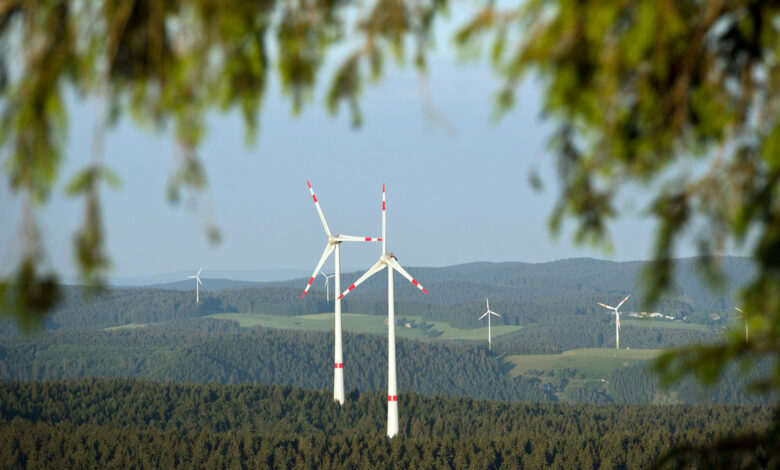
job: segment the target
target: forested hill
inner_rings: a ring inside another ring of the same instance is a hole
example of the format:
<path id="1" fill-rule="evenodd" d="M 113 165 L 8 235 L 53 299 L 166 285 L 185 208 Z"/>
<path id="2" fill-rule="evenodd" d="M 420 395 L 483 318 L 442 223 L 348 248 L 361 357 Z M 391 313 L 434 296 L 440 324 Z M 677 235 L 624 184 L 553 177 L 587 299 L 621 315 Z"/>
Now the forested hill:
<path id="1" fill-rule="evenodd" d="M 333 379 L 333 335 L 325 332 L 303 332 L 260 329 L 230 333 L 201 333 L 186 329 L 151 327 L 132 330 L 49 333 L 38 338 L 0 338 L 0 379 L 43 380 L 86 377 L 136 377 L 179 382 L 260 383 L 287 385 L 317 389 L 329 387 Z M 507 373 L 512 366 L 502 357 L 491 354 L 483 347 L 463 344 L 411 341 L 399 339 L 397 343 L 398 377 L 399 390 L 435 395 L 467 396 L 500 400 L 550 401 L 556 399 L 538 378 L 512 377 Z M 384 391 L 387 383 L 387 339 L 380 336 L 344 334 L 345 388 L 363 391 Z M 229 324 L 212 320 L 217 325 Z"/>
<path id="2" fill-rule="evenodd" d="M 410 272 L 426 286 L 431 295 L 424 295 L 400 277 L 397 283 L 396 296 L 398 315 L 416 315 L 431 320 L 444 321 L 461 328 L 473 328 L 480 324 L 475 318 L 485 310 L 485 297 L 490 297 L 492 309 L 502 314 L 495 322 L 516 325 L 550 325 L 555 329 L 585 315 L 592 321 L 609 322 L 609 316 L 596 302 L 615 304 L 628 293 L 634 294 L 621 310 L 626 313 L 638 310 L 642 292 L 638 281 L 643 262 L 618 263 L 588 259 L 573 259 L 541 264 L 511 263 L 478 263 L 440 268 L 409 268 Z M 81 329 L 102 328 L 133 323 L 155 323 L 222 312 L 249 312 L 282 315 L 299 315 L 333 311 L 332 301 L 326 301 L 322 284 L 317 280 L 306 299 L 299 298 L 306 280 L 269 283 L 201 293 L 202 303 L 196 307 L 193 292 L 152 288 L 113 288 L 97 296 L 90 296 L 78 287 L 66 287 L 64 299 L 50 318 L 49 328 Z M 720 260 L 727 275 L 725 289 L 712 293 L 698 274 L 695 258 L 678 260 L 675 291 L 663 299 L 656 308 L 661 313 L 677 316 L 704 315 L 714 312 L 732 312 L 736 289 L 750 280 L 752 268 L 748 258 L 725 257 Z M 379 273 L 344 299 L 344 312 L 386 314 L 386 274 Z M 345 284 L 358 277 L 360 273 L 343 274 Z"/>
<path id="3" fill-rule="evenodd" d="M 35 383 L 0 382 L 0 468 L 171 468 L 175 466 L 206 468 L 646 468 L 674 446 L 703 444 L 768 428 L 774 419 L 771 409 L 763 407 L 683 406 L 607 406 L 507 403 L 460 398 L 426 397 L 411 393 L 400 397 L 400 435 L 391 441 L 385 437 L 385 392 L 351 395 L 343 408 L 334 403 L 329 391 L 310 391 L 282 386 L 155 383 L 131 380 L 106 379 Z M 773 447 L 762 446 L 728 455 L 731 460 L 719 460 L 717 454 L 707 454 L 707 460 L 687 464 L 697 468 L 756 468 L 767 465 L 767 456 Z"/>
<path id="4" fill-rule="evenodd" d="M 584 258 L 579 258 L 536 264 L 514 262 L 496 263 L 481 262 L 438 268 L 408 268 L 409 272 L 427 288 L 431 295 L 425 296 L 425 302 L 448 305 L 472 302 L 483 305 L 485 296 L 500 302 L 522 301 L 547 305 L 566 306 L 583 312 L 597 310 L 595 302 L 574 306 L 571 301 L 595 299 L 613 305 L 628 293 L 634 294 L 624 307 L 624 311 L 637 311 L 640 305 L 642 288 L 640 277 L 645 261 L 615 262 Z M 674 274 L 674 287 L 657 308 L 675 313 L 697 310 L 717 311 L 733 308 L 735 290 L 749 281 L 754 271 L 750 259 L 743 257 L 723 257 L 718 259 L 726 275 L 726 282 L 722 291 L 713 293 L 701 276 L 697 258 L 676 259 Z M 356 298 L 373 298 L 386 290 L 386 278 L 377 274 L 362 284 L 361 288 L 350 294 Z M 398 281 L 404 288 L 396 288 L 396 299 L 400 301 L 419 300 L 419 291 Z M 343 283 L 349 285 L 350 281 L 358 278 L 363 272 L 343 274 Z M 306 281 L 302 279 L 278 284 L 290 287 L 304 286 Z"/>
<path id="5" fill-rule="evenodd" d="M 174 321 L 164 326 L 108 331 L 53 332 L 33 338 L 0 337 L 0 380 L 46 380 L 89 377 L 130 377 L 167 381 L 233 384 L 244 383 L 263 383 L 319 389 L 332 387 L 333 376 L 333 333 L 323 332 L 240 328 L 233 322 L 204 319 Z M 575 367 L 527 373 L 512 377 L 510 358 L 483 345 L 397 339 L 398 389 L 431 395 L 464 396 L 485 399 L 540 402 L 560 400 L 593 403 L 649 403 L 653 402 L 746 404 L 767 402 L 766 397 L 745 393 L 745 378 L 731 370 L 715 388 L 705 389 L 692 383 L 684 383 L 669 390 L 658 387 L 654 376 L 647 374 L 644 363 L 603 370 L 600 380 L 585 377 Z M 345 388 L 362 392 L 384 391 L 387 384 L 387 339 L 378 335 L 345 333 L 344 341 Z"/>
<path id="6" fill-rule="evenodd" d="M 200 277 L 203 284 L 199 287 L 200 292 L 219 291 L 244 287 L 257 286 L 261 285 L 260 283 L 249 281 L 215 278 Z M 186 291 L 190 291 L 195 289 L 193 278 L 166 283 L 155 284 L 142 287 L 144 288 Z"/>

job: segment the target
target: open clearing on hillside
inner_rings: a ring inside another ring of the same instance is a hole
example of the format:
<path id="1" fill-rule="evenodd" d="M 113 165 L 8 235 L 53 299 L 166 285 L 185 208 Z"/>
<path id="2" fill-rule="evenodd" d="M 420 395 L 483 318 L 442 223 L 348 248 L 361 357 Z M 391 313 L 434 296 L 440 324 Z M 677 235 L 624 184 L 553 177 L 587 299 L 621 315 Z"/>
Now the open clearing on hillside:
<path id="1" fill-rule="evenodd" d="M 241 327 L 248 328 L 260 326 L 270 328 L 302 330 L 332 330 L 334 323 L 334 314 L 330 313 L 296 316 L 282 316 L 253 313 L 222 313 L 207 316 L 210 318 L 237 321 Z M 461 329 L 444 322 L 428 321 L 416 316 L 403 315 L 396 317 L 400 320 L 404 319 L 415 326 L 411 328 L 401 327 L 396 327 L 396 336 L 409 339 L 475 340 L 487 339 L 487 327 L 472 329 Z M 386 316 L 345 313 L 342 317 L 342 328 L 346 331 L 359 333 L 386 334 L 387 328 L 384 323 Z M 495 337 L 521 329 L 523 326 L 498 325 L 492 327 L 492 336 Z"/>
<path id="2" fill-rule="evenodd" d="M 576 370 L 591 378 L 602 379 L 608 379 L 611 373 L 615 369 L 635 364 L 639 362 L 654 358 L 662 350 L 648 349 L 625 349 L 619 350 L 604 348 L 586 348 L 566 351 L 560 354 L 540 355 L 517 355 L 508 357 L 509 361 L 514 364 L 514 368 L 510 372 L 513 377 L 533 370 L 548 371 L 562 370 L 567 368 Z"/>
<path id="3" fill-rule="evenodd" d="M 131 329 L 142 328 L 148 326 L 148 324 L 144 323 L 130 323 L 128 324 L 122 325 L 104 328 L 105 331 L 110 331 L 124 329 Z"/>
<path id="4" fill-rule="evenodd" d="M 711 331 L 706 325 L 694 323 L 688 323 L 681 321 L 658 320 L 648 319 L 631 319 L 628 318 L 620 320 L 623 325 L 630 326 L 652 328 L 662 328 L 683 329 L 687 329 L 701 331 Z"/>

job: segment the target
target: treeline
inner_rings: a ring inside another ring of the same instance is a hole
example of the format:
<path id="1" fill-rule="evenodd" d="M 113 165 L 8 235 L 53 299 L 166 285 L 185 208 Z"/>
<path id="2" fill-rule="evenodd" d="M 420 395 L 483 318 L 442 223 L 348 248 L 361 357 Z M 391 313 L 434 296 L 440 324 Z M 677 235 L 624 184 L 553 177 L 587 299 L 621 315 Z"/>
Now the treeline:
<path id="1" fill-rule="evenodd" d="M 646 468 L 673 446 L 699 444 L 767 429 L 775 417 L 766 407 L 680 406 L 606 406 L 509 403 L 402 394 L 400 398 L 400 434 L 395 440 L 385 438 L 385 393 L 351 394 L 345 407 L 336 405 L 328 391 L 310 391 L 282 386 L 177 384 L 115 379 L 81 380 L 60 382 L 7 382 L 0 384 L 0 466 L 6 468 L 64 468 L 85 467 L 170 468 L 180 466 L 246 468 L 373 468 L 377 467 L 426 468 Z M 777 465 L 769 447 L 732 454 L 729 464 L 739 467 Z"/>
<path id="2" fill-rule="evenodd" d="M 88 377 L 128 377 L 170 381 L 231 384 L 262 383 L 319 389 L 332 387 L 333 335 L 329 333 L 256 328 L 249 330 L 239 328 L 236 323 L 209 319 L 191 319 L 174 322 L 178 327 L 152 327 L 106 331 L 48 333 L 34 338 L 0 338 L 0 380 L 48 380 Z M 491 353 L 483 344 L 421 341 L 399 339 L 397 344 L 398 380 L 401 391 L 515 401 L 551 402 L 561 400 L 592 403 L 648 403 L 660 401 L 679 403 L 711 402 L 737 404 L 768 402 L 768 398 L 747 394 L 744 388 L 746 381 L 733 371 L 713 389 L 703 389 L 688 380 L 667 390 L 656 385 L 657 378 L 642 365 L 620 368 L 613 373 L 608 388 L 599 383 L 575 388 L 567 385 L 567 377 L 574 378 L 578 371 L 540 371 L 512 378 L 509 372 L 513 366 L 504 358 L 508 353 L 497 345 Z M 386 338 L 375 335 L 345 333 L 344 337 L 345 387 L 361 392 L 380 391 L 386 389 Z M 220 327 L 226 331 L 217 333 L 208 327 Z"/>
<path id="3" fill-rule="evenodd" d="M 602 317 L 597 319 L 576 315 L 561 318 L 551 317 L 517 331 L 494 338 L 495 347 L 508 354 L 523 354 L 556 353 L 579 348 L 615 348 L 614 318 Z M 690 329 L 634 326 L 623 323 L 621 327 L 621 347 L 636 349 L 662 349 L 679 345 L 713 341 L 718 337 L 715 332 Z"/>
<path id="4" fill-rule="evenodd" d="M 203 295 L 203 303 L 196 308 L 191 293 L 151 289 L 112 289 L 96 296 L 76 287 L 66 289 L 66 300 L 50 321 L 50 327 L 57 327 L 61 330 L 89 330 L 129 324 L 161 324 L 173 328 L 192 328 L 199 331 L 218 332 L 233 331 L 235 326 L 203 317 L 207 314 L 217 312 L 246 312 L 253 311 L 285 315 L 309 314 L 327 310 L 328 305 L 321 293 L 313 292 L 301 301 L 299 291 L 282 287 L 244 288 Z M 612 347 L 614 343 L 613 318 L 603 312 L 589 313 L 576 309 L 575 305 L 583 304 L 580 298 L 569 305 L 562 301 L 549 305 L 526 303 L 515 304 L 499 300 L 491 300 L 491 307 L 504 316 L 497 321 L 525 326 L 522 330 L 495 338 L 496 346 L 507 354 L 548 353 L 583 347 Z M 713 340 L 716 336 L 715 332 L 670 328 L 650 328 L 625 325 L 622 332 L 623 345 L 632 348 L 662 348 L 696 342 Z M 417 315 L 431 321 L 442 321 L 465 327 L 483 326 L 475 318 L 473 312 L 484 308 L 483 304 L 473 302 L 452 306 L 407 302 L 398 302 L 396 309 L 400 316 Z M 345 302 L 345 311 L 371 311 L 386 314 L 386 302 L 379 299 L 368 301 Z M 0 330 L 0 336 L 14 336 L 11 325 L 4 323 L 5 331 Z"/>
<path id="5" fill-rule="evenodd" d="M 624 403 L 676 402 L 687 403 L 709 403 L 769 404 L 778 402 L 776 393 L 768 394 L 750 393 L 746 386 L 751 379 L 771 374 L 772 364 L 768 361 L 763 361 L 753 365 L 752 369 L 743 373 L 736 367 L 727 368 L 718 382 L 711 387 L 705 386 L 692 378 L 683 379 L 668 389 L 661 387 L 648 370 L 649 363 L 642 363 L 617 369 L 612 372 L 608 389 L 609 393 L 607 402 Z"/>
<path id="6" fill-rule="evenodd" d="M 141 377 L 164 381 L 280 384 L 317 389 L 332 387 L 333 376 L 333 333 L 280 330 L 256 329 L 234 333 L 206 333 L 159 327 L 111 331 L 51 333 L 32 339 L 0 338 L 0 379 L 41 380 L 86 377 Z M 556 398 L 538 379 L 520 377 L 512 378 L 508 373 L 511 366 L 503 357 L 490 353 L 485 347 L 468 344 L 414 341 L 399 339 L 397 343 L 398 383 L 401 390 L 423 393 L 505 400 L 550 401 Z M 362 391 L 379 391 L 387 388 L 387 343 L 385 337 L 363 334 L 344 334 L 345 387 Z"/>
<path id="7" fill-rule="evenodd" d="M 400 279 L 396 291 L 397 310 L 400 315 L 417 315 L 429 320 L 444 321 L 461 328 L 473 328 L 483 324 L 476 319 L 485 309 L 485 297 L 490 297 L 493 309 L 503 315 L 495 323 L 515 325 L 539 325 L 554 324 L 558 330 L 577 330 L 568 326 L 572 320 L 582 316 L 597 323 L 609 317 L 595 302 L 616 303 L 629 292 L 635 294 L 623 307 L 624 312 L 640 310 L 641 288 L 637 281 L 643 262 L 617 263 L 586 259 L 577 259 L 539 264 L 513 263 L 479 263 L 441 268 L 409 269 L 429 289 L 430 295 L 421 295 L 417 289 Z M 229 312 L 264 313 L 278 315 L 301 315 L 333 311 L 333 303 L 327 301 L 318 282 L 304 300 L 300 297 L 305 281 L 287 281 L 280 283 L 266 283 L 247 287 L 241 282 L 237 288 L 202 293 L 202 303 L 196 306 L 193 292 L 152 288 L 113 288 L 97 294 L 77 286 L 65 287 L 63 301 L 49 319 L 48 327 L 54 329 L 94 329 L 136 323 L 148 324 L 203 316 L 210 313 Z M 662 299 L 655 309 L 669 315 L 705 318 L 705 313 L 732 311 L 736 289 L 750 280 L 753 270 L 748 258 L 726 258 L 720 259 L 728 276 L 724 291 L 712 292 L 697 273 L 696 259 L 678 260 L 676 282 L 673 291 Z M 344 300 L 344 312 L 386 315 L 386 282 L 380 272 Z M 0 333 L 9 334 L 13 329 L 7 324 L 0 326 Z M 344 274 L 345 284 L 361 273 Z"/>

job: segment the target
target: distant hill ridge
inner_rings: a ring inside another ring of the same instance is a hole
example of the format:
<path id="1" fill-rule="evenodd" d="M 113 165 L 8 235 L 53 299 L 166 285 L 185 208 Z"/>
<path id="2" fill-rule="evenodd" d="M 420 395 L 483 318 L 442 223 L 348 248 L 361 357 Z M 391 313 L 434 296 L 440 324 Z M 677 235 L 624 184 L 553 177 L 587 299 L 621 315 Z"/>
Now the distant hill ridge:
<path id="1" fill-rule="evenodd" d="M 627 294 L 633 294 L 622 310 L 626 313 L 641 310 L 642 290 L 638 280 L 644 262 L 615 262 L 582 258 L 535 264 L 514 262 L 500 263 L 479 262 L 439 268 L 421 267 L 407 269 L 430 291 L 425 296 L 403 279 L 397 279 L 396 290 L 396 315 L 417 315 L 429 320 L 444 321 L 461 328 L 476 328 L 478 314 L 484 311 L 485 298 L 490 297 L 491 307 L 503 316 L 496 322 L 517 325 L 548 325 L 550 332 L 560 327 L 581 329 L 595 321 L 609 323 L 610 317 L 596 302 L 614 303 Z M 309 295 L 302 300 L 300 296 L 307 279 L 261 283 L 205 278 L 200 304 L 195 306 L 194 286 L 190 279 L 162 286 L 111 288 L 96 297 L 89 296 L 79 286 L 66 286 L 64 300 L 50 318 L 49 327 L 72 329 L 95 329 L 132 323 L 143 324 L 198 317 L 221 312 L 253 312 L 280 315 L 301 315 L 333 311 L 333 299 L 326 301 L 323 282 L 316 280 Z M 720 259 L 727 278 L 723 290 L 713 292 L 698 273 L 695 258 L 679 259 L 675 268 L 675 286 L 654 308 L 671 315 L 683 316 L 698 312 L 732 312 L 738 288 L 751 280 L 754 270 L 749 258 L 725 257 Z M 386 314 L 386 280 L 384 273 L 378 273 L 344 300 L 344 312 Z M 342 285 L 350 285 L 362 272 L 344 273 Z M 0 323 L 0 332 L 13 330 L 9 325 Z M 578 348 L 590 345 L 577 343 Z"/>

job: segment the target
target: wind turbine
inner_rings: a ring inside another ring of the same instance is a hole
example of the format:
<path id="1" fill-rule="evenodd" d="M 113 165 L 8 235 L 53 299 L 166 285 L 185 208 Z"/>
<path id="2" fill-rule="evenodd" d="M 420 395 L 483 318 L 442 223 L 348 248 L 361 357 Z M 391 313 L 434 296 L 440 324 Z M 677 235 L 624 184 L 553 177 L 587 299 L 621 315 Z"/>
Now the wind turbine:
<path id="1" fill-rule="evenodd" d="M 613 311 L 616 316 L 616 349 L 619 349 L 619 336 L 620 324 L 619 309 L 628 299 L 631 295 L 629 294 L 622 300 L 620 302 L 616 307 L 612 307 L 602 303 L 598 302 L 598 306 L 599 305 L 607 309 L 613 310 Z"/>
<path id="2" fill-rule="evenodd" d="M 188 276 L 188 279 L 195 279 L 196 291 L 196 306 L 199 302 L 199 285 L 204 285 L 199 277 L 200 272 L 201 273 L 203 268 L 201 267 L 196 274 L 196 275 L 192 276 Z"/>
<path id="3" fill-rule="evenodd" d="M 491 336 L 491 323 L 490 319 L 491 315 L 498 316 L 496 317 L 501 317 L 501 315 L 497 313 L 490 310 L 489 305 L 489 301 L 486 297 L 487 311 L 478 319 L 480 320 L 484 318 L 486 315 L 488 318 L 488 331 L 489 349 L 493 350 L 492 349 Z"/>
<path id="4" fill-rule="evenodd" d="M 335 277 L 335 274 L 328 275 L 326 274 L 322 271 L 320 271 L 320 274 L 325 277 L 326 297 L 327 301 L 329 301 L 329 279 Z"/>
<path id="5" fill-rule="evenodd" d="M 340 243 L 345 242 L 367 242 L 382 241 L 378 238 L 361 237 L 338 234 L 332 234 L 324 216 L 310 182 L 307 179 L 307 184 L 327 237 L 327 242 L 323 253 L 301 297 L 303 299 L 310 288 L 318 272 L 322 273 L 321 269 L 330 254 L 335 251 L 334 261 L 335 265 L 335 286 L 336 292 L 340 292 Z M 342 334 L 341 321 L 341 302 L 339 297 L 335 302 L 334 316 L 335 320 L 334 367 L 334 399 L 343 405 L 345 401 L 343 374 Z"/>
<path id="6" fill-rule="evenodd" d="M 377 263 L 373 266 L 339 296 L 339 300 L 346 295 L 371 276 L 383 269 L 387 268 L 388 290 L 388 407 L 387 436 L 391 438 L 398 434 L 398 403 L 396 373 L 395 338 L 394 303 L 394 293 L 393 272 L 396 271 L 411 282 L 415 286 L 427 295 L 428 293 L 398 262 L 393 253 L 387 254 L 386 249 L 386 207 L 385 186 L 383 183 L 382 218 L 382 252 Z"/>
<path id="7" fill-rule="evenodd" d="M 746 342 L 748 342 L 748 327 L 747 316 L 743 310 L 738 307 L 734 308 L 741 313 L 743 314 L 737 317 L 738 318 L 744 318 L 745 326 L 745 332 Z"/>

